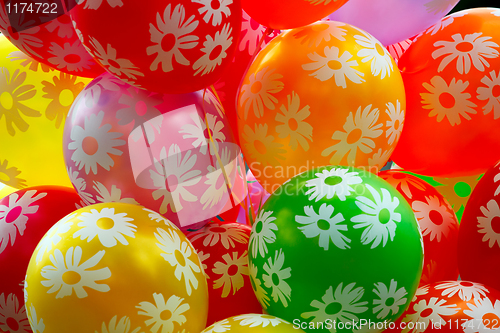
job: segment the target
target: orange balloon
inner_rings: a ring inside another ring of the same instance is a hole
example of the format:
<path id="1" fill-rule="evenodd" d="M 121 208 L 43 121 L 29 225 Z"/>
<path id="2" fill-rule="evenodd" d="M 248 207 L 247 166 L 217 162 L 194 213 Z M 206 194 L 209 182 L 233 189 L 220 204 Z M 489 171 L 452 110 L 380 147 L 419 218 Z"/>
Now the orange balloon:
<path id="1" fill-rule="evenodd" d="M 388 51 L 371 35 L 348 24 L 330 21 L 322 21 L 300 28 L 288 31 L 275 38 L 254 60 L 242 83 L 238 99 L 238 125 L 241 145 L 247 162 L 254 175 L 268 192 L 272 192 L 286 180 L 313 167 L 336 164 L 360 167 L 371 166 L 375 172 L 385 165 L 398 141 L 404 123 L 406 102 L 402 78 Z"/>
<path id="2" fill-rule="evenodd" d="M 419 36 L 402 56 L 399 63 L 406 89 L 408 102 L 407 121 L 399 144 L 392 157 L 395 163 L 406 170 L 424 175 L 451 178 L 479 174 L 483 173 L 500 158 L 500 67 L 500 9 L 488 8 L 477 8 L 456 13 L 445 18 Z"/>
<path id="3" fill-rule="evenodd" d="M 301 27 L 326 17 L 346 3 L 349 0 L 289 0 L 285 1 L 281 0 L 241 0 L 242 7 L 247 14 L 262 25 L 279 30 Z"/>

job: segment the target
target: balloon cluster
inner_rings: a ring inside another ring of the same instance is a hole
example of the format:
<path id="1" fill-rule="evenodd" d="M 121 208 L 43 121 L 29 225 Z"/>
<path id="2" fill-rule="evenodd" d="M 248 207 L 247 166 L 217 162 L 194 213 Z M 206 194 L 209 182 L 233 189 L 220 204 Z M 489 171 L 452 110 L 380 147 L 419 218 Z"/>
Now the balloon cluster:
<path id="1" fill-rule="evenodd" d="M 0 268 L 0 333 L 142 333 L 307 332 L 311 333 L 444 332 L 480 333 L 500 330 L 500 283 L 497 277 L 500 249 L 500 8 L 470 9 L 446 16 L 459 0 L 188 0 L 96 0 L 21 2 L 17 0 L 0 0 Z"/>

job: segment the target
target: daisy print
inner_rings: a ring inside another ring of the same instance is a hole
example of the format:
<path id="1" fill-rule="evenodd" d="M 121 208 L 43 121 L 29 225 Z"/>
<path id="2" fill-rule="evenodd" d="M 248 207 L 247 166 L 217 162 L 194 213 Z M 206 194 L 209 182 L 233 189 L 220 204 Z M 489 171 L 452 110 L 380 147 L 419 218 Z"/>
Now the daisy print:
<path id="1" fill-rule="evenodd" d="M 369 105 L 364 108 L 359 107 L 355 114 L 350 112 L 343 126 L 344 131 L 337 130 L 333 134 L 331 138 L 336 143 L 322 151 L 321 155 L 325 157 L 333 154 L 329 161 L 331 165 L 341 164 L 346 159 L 348 165 L 352 165 L 356 164 L 356 157 L 359 151 L 364 154 L 370 154 L 376 146 L 374 140 L 382 135 L 383 131 L 382 128 L 383 124 L 378 122 L 380 111 L 376 108 L 372 109 L 372 105 Z"/>
<path id="2" fill-rule="evenodd" d="M 386 121 L 386 125 L 387 129 L 386 132 L 386 136 L 388 139 L 388 143 L 391 145 L 398 142 L 402 131 L 405 118 L 405 112 L 401 108 L 399 100 L 397 100 L 395 105 L 391 102 L 387 103 L 385 113 L 389 116 L 390 120 Z"/>
<path id="3" fill-rule="evenodd" d="M 340 28 L 346 25 L 339 22 L 331 21 L 327 23 L 321 21 L 316 23 L 297 29 L 298 31 L 293 34 L 293 37 L 300 41 L 301 44 L 307 44 L 308 47 L 317 47 L 324 42 L 328 42 L 334 38 L 340 41 L 346 41 L 345 37 L 347 33 L 347 29 Z"/>
<path id="4" fill-rule="evenodd" d="M 394 149 L 392 148 L 388 150 L 382 150 L 382 148 L 379 148 L 377 152 L 375 152 L 372 156 L 368 158 L 368 164 L 371 170 L 371 165 L 379 169 L 376 170 L 378 170 L 385 166 L 390 158 Z"/>
<path id="5" fill-rule="evenodd" d="M 99 9 L 103 2 L 108 4 L 111 8 L 120 7 L 124 6 L 122 0 L 76 0 L 76 3 L 81 6 L 85 3 L 84 8 L 85 9 L 90 9 L 95 10 Z"/>
<path id="6" fill-rule="evenodd" d="M 227 319 L 225 319 L 220 321 L 219 321 L 204 329 L 204 333 L 223 333 L 230 330 L 231 326 L 231 325 Z"/>
<path id="7" fill-rule="evenodd" d="M 254 124 L 254 129 L 247 125 L 244 126 L 242 136 L 242 142 L 247 151 L 250 158 L 257 160 L 265 165 L 275 166 L 279 164 L 278 159 L 282 160 L 286 159 L 283 155 L 286 151 L 281 143 L 275 142 L 274 131 L 269 129 L 268 123 L 265 124 Z"/>
<path id="8" fill-rule="evenodd" d="M 373 299 L 373 313 L 376 314 L 378 319 L 385 319 L 389 316 L 395 316 L 399 311 L 403 309 L 407 302 L 406 296 L 408 295 L 405 288 L 403 287 L 398 288 L 397 282 L 392 278 L 388 286 L 381 282 L 375 283 L 373 291 L 376 295 L 378 297 Z"/>
<path id="9" fill-rule="evenodd" d="M 313 5 L 326 5 L 332 2 L 333 1 L 338 1 L 336 0 L 304 0 L 312 4 Z"/>
<path id="10" fill-rule="evenodd" d="M 96 282 L 105 280 L 111 277 L 111 272 L 108 267 L 96 268 L 105 254 L 104 250 L 99 251 L 87 260 L 83 262 L 81 262 L 83 252 L 81 247 L 69 247 L 64 256 L 60 249 L 55 249 L 54 253 L 50 255 L 51 265 L 44 266 L 41 271 L 42 277 L 46 279 L 40 282 L 44 287 L 51 288 L 46 292 L 49 294 L 57 292 L 55 298 L 58 299 L 68 296 L 72 296 L 74 291 L 78 298 L 84 298 L 88 296 L 87 290 L 92 289 L 101 292 L 107 292 L 111 289 L 108 284 Z"/>
<path id="11" fill-rule="evenodd" d="M 146 47 L 146 52 L 148 56 L 157 55 L 150 66 L 150 71 L 156 71 L 160 65 L 163 72 L 170 72 L 174 70 L 174 64 L 189 66 L 190 62 L 183 53 L 186 50 L 192 49 L 198 45 L 199 41 L 199 37 L 193 33 L 199 24 L 194 15 L 187 17 L 185 7 L 179 3 L 174 9 L 169 2 L 164 11 L 163 14 L 157 13 L 156 18 L 156 26 L 150 23 L 150 29 L 151 41 L 154 45 Z"/>
<path id="12" fill-rule="evenodd" d="M 92 173 L 97 174 L 99 166 L 108 171 L 114 165 L 115 161 L 111 155 L 120 156 L 124 153 L 118 147 L 125 145 L 125 140 L 118 139 L 124 135 L 119 132 L 111 132 L 112 124 L 103 124 L 104 115 L 104 111 L 100 111 L 97 115 L 93 114 L 85 118 L 83 127 L 76 125 L 72 128 L 70 136 L 71 141 L 68 145 L 68 150 L 73 151 L 71 159 L 80 170 L 85 169 L 86 174 Z"/>
<path id="13" fill-rule="evenodd" d="M 387 181 L 395 188 L 399 191 L 401 191 L 404 195 L 410 199 L 414 198 L 413 197 L 412 189 L 420 190 L 420 191 L 425 189 L 425 186 L 421 184 L 419 180 L 414 178 L 410 175 L 400 172 L 391 172 L 380 176 Z"/>
<path id="14" fill-rule="evenodd" d="M 119 79 L 113 76 L 103 77 L 99 76 L 86 86 L 84 90 L 80 93 L 85 101 L 86 108 L 92 108 L 97 105 L 100 99 L 101 95 L 104 91 L 109 90 L 114 92 L 118 92 L 122 88 L 126 88 L 125 84 Z"/>
<path id="15" fill-rule="evenodd" d="M 227 253 L 222 256 L 222 260 L 215 263 L 212 271 L 216 276 L 217 280 L 214 277 L 213 288 L 218 289 L 222 287 L 222 292 L 221 297 L 226 298 L 231 292 L 231 295 L 235 295 L 238 290 L 243 287 L 245 283 L 244 279 L 244 275 L 249 276 L 247 251 L 246 251 L 240 255 L 238 252 Z"/>
<path id="16" fill-rule="evenodd" d="M 305 192 L 306 196 L 310 194 L 309 199 L 310 201 L 314 200 L 317 202 L 326 197 L 326 199 L 331 199 L 336 196 L 342 201 L 345 201 L 348 196 L 355 191 L 355 185 L 363 183 L 358 172 L 352 171 L 346 168 L 333 168 L 329 170 L 324 170 L 320 173 L 316 173 L 314 178 L 306 181 L 305 185 L 309 189 Z"/>
<path id="17" fill-rule="evenodd" d="M 263 117 L 265 109 L 274 110 L 278 99 L 274 96 L 284 88 L 284 83 L 280 80 L 284 77 L 279 73 L 275 73 L 275 69 L 269 69 L 269 67 L 265 67 L 256 73 L 251 74 L 248 78 L 249 82 L 242 85 L 242 86 L 239 98 L 239 104 L 244 110 L 243 119 L 247 120 L 249 111 L 251 109 L 257 118 Z"/>
<path id="18" fill-rule="evenodd" d="M 486 103 L 483 107 L 483 113 L 486 115 L 493 111 L 493 119 L 497 120 L 500 116 L 500 75 L 493 70 L 482 78 L 481 83 L 485 86 L 481 86 L 477 88 L 477 96 L 478 100 L 486 101 Z"/>
<path id="19" fill-rule="evenodd" d="M 231 224 L 224 224 L 213 222 L 208 224 L 203 228 L 195 232 L 191 233 L 189 237 L 191 242 L 195 242 L 199 239 L 203 239 L 203 247 L 210 247 L 215 246 L 220 243 L 225 249 L 230 249 L 236 247 L 237 243 L 243 244 L 249 241 L 249 235 L 243 229 Z"/>
<path id="20" fill-rule="evenodd" d="M 493 304 L 492 299 L 486 297 L 481 299 L 482 298 L 475 299 L 471 302 L 466 303 L 468 308 L 469 309 L 464 309 L 463 313 L 471 319 L 461 324 L 464 330 L 464 333 L 472 333 L 495 332 L 499 331 L 500 315 L 500 300 L 495 299 Z"/>
<path id="21" fill-rule="evenodd" d="M 205 253 L 202 251 L 197 251 L 201 266 L 202 271 L 204 275 L 207 280 L 211 278 L 210 277 L 207 273 L 207 264 L 203 262 L 206 260 L 210 257 L 210 253 Z"/>
<path id="22" fill-rule="evenodd" d="M 219 150 L 219 144 L 226 141 L 226 137 L 223 131 L 224 127 L 224 124 L 219 117 L 206 113 L 206 121 L 197 113 L 191 113 L 189 116 L 193 123 L 186 122 L 180 127 L 179 134 L 182 134 L 183 139 L 193 140 L 191 144 L 195 148 L 199 148 L 200 153 L 204 155 L 209 151 L 212 154 Z M 208 128 L 206 127 L 208 122 Z M 209 140 L 211 136 L 212 140 Z M 210 134 L 207 132 L 210 131 Z"/>
<path id="23" fill-rule="evenodd" d="M 182 201 L 193 202 L 199 199 L 189 191 L 189 187 L 197 184 L 201 179 L 201 171 L 194 169 L 198 155 L 192 155 L 190 149 L 183 155 L 178 145 L 174 144 L 170 146 L 167 155 L 165 146 L 160 152 L 160 161 L 155 161 L 155 170 L 150 170 L 150 176 L 153 181 L 154 185 L 157 189 L 153 193 L 153 199 L 156 200 L 163 198 L 159 211 L 160 214 L 165 214 L 170 210 L 175 213 L 183 209 Z"/>
<path id="24" fill-rule="evenodd" d="M 31 304 L 30 309 L 31 310 L 27 313 L 28 315 L 29 322 L 31 323 L 31 328 L 33 333 L 43 333 L 45 329 L 45 325 L 43 319 L 44 318 L 38 318 L 36 311 L 36 310 L 33 304 Z"/>
<path id="25" fill-rule="evenodd" d="M 216 32 L 214 36 L 206 35 L 205 40 L 201 49 L 204 54 L 193 64 L 194 75 L 198 75 L 201 73 L 202 76 L 210 73 L 214 71 L 216 67 L 221 65 L 223 59 L 227 57 L 226 51 L 231 45 L 233 41 L 233 37 L 231 36 L 232 28 L 228 22 L 223 27 L 221 31 Z"/>
<path id="26" fill-rule="evenodd" d="M 307 71 L 315 71 L 309 75 L 323 82 L 334 78 L 335 83 L 338 87 L 347 88 L 347 81 L 357 84 L 360 84 L 366 80 L 361 78 L 365 75 L 356 69 L 354 68 L 359 66 L 357 60 L 351 60 L 353 56 L 348 51 L 344 51 L 341 55 L 339 48 L 334 46 L 330 47 L 326 46 L 323 51 L 324 56 L 321 55 L 315 52 L 307 55 L 311 63 L 303 64 L 302 68 Z"/>
<path id="27" fill-rule="evenodd" d="M 454 219 L 454 214 L 447 209 L 446 205 L 442 204 L 440 199 L 436 196 L 426 196 L 424 201 L 412 201 L 412 207 L 418 222 L 418 224 L 423 236 L 429 236 L 430 241 L 435 241 L 440 242 L 442 238 L 447 238 L 447 237 L 452 229 L 456 229 L 458 226 L 453 223 Z"/>
<path id="28" fill-rule="evenodd" d="M 289 138 L 289 145 L 294 152 L 300 146 L 305 151 L 309 150 L 309 141 L 312 141 L 313 127 L 308 123 L 305 120 L 310 114 L 309 106 L 307 105 L 301 107 L 299 95 L 292 91 L 292 94 L 287 96 L 287 105 L 282 104 L 279 109 L 280 112 L 276 113 L 275 119 L 278 124 L 275 128 L 275 130 L 278 134 L 279 138 Z"/>
<path id="29" fill-rule="evenodd" d="M 248 265 L 250 274 L 250 280 L 252 287 L 253 290 L 259 302 L 264 309 L 268 308 L 270 299 L 267 292 L 266 291 L 262 286 L 262 282 L 258 277 L 257 279 L 258 272 L 258 268 L 251 262 L 250 261 Z"/>
<path id="30" fill-rule="evenodd" d="M 146 208 L 143 208 L 143 210 L 149 213 L 148 215 L 149 219 L 158 223 L 163 223 L 164 225 L 174 229 L 177 229 L 178 227 L 174 225 L 171 221 L 165 218 L 161 215 L 154 211 Z"/>
<path id="31" fill-rule="evenodd" d="M 269 257 L 263 268 L 265 273 L 263 273 L 262 277 L 265 287 L 271 289 L 271 296 L 276 304 L 279 302 L 286 308 L 291 298 L 291 289 L 289 285 L 285 280 L 291 277 L 291 267 L 284 267 L 285 257 L 284 253 L 280 250 L 275 252 L 274 261 L 272 257 Z"/>
<path id="32" fill-rule="evenodd" d="M 138 70 L 138 69 L 130 60 L 123 58 L 118 58 L 116 49 L 114 48 L 108 43 L 106 49 L 93 37 L 89 37 L 89 42 L 94 51 L 88 49 L 93 56 L 106 70 L 115 75 L 119 77 L 125 77 L 131 80 L 136 80 L 138 76 L 144 76 L 144 74 Z"/>
<path id="33" fill-rule="evenodd" d="M 488 246 L 492 249 L 495 245 L 500 247 L 500 209 L 498 204 L 493 198 L 485 206 L 481 206 L 480 209 L 483 216 L 478 216 L 477 221 L 478 233 L 483 234 L 482 242 L 488 242 Z"/>
<path id="34" fill-rule="evenodd" d="M 14 40 L 19 47 L 19 48 L 23 53 L 42 58 L 34 49 L 39 49 L 44 47 L 44 42 L 36 36 L 40 30 L 40 26 L 36 25 L 35 20 L 31 19 L 29 15 L 17 15 L 19 14 L 12 15 L 11 13 L 7 14 L 6 10 L 6 6 L 2 5 L 0 9 L 0 27 L 2 30 L 2 34 L 10 40 Z M 16 27 L 15 31 L 12 27 Z"/>
<path id="35" fill-rule="evenodd" d="M 427 327 L 429 327 L 431 323 L 434 325 L 444 325 L 445 323 L 444 316 L 451 316 L 457 313 L 460 309 L 454 304 L 446 304 L 446 300 L 433 297 L 428 300 L 422 299 L 418 303 L 414 303 L 412 309 L 413 313 L 407 314 L 401 321 L 406 324 L 406 326 L 402 331 L 402 333 L 421 333 L 425 331 Z M 415 325 L 415 323 L 425 323 L 423 324 Z M 409 325 L 409 323 L 414 323 Z"/>
<path id="36" fill-rule="evenodd" d="M 438 41 L 433 44 L 437 48 L 432 54 L 433 59 L 437 59 L 441 58 L 438 72 L 442 71 L 452 62 L 456 59 L 456 70 L 461 74 L 468 74 L 471 69 L 471 65 L 479 71 L 483 71 L 490 66 L 487 59 L 493 59 L 499 57 L 499 45 L 491 40 L 493 37 L 483 36 L 483 33 L 478 33 L 468 34 L 464 36 L 458 33 L 451 36 L 452 41 Z"/>
<path id="37" fill-rule="evenodd" d="M 87 188 L 87 184 L 84 178 L 80 177 L 79 178 L 79 173 L 77 170 L 73 170 L 70 166 L 67 170 L 68 175 L 73 186 L 82 200 L 85 205 L 95 204 L 95 201 L 91 193 L 86 192 Z"/>
<path id="38" fill-rule="evenodd" d="M 226 147 L 220 153 L 220 159 L 221 165 L 217 164 L 215 167 L 211 165 L 207 166 L 207 171 L 205 184 L 209 186 L 200 198 L 200 203 L 203 204 L 203 209 L 211 208 L 223 201 L 223 198 L 227 198 L 231 190 L 229 185 L 234 178 L 232 175 L 235 168 L 235 161 L 231 156 L 231 150 Z"/>
<path id="39" fill-rule="evenodd" d="M 222 24 L 223 19 L 227 19 L 231 14 L 231 10 L 229 6 L 233 4 L 233 0 L 191 0 L 192 3 L 196 3 L 202 5 L 202 7 L 199 7 L 198 11 L 200 15 L 203 15 L 203 20 L 207 23 L 211 23 L 213 27 Z"/>
<path id="40" fill-rule="evenodd" d="M 170 296 L 166 301 L 164 295 L 160 293 L 153 293 L 153 303 L 145 301 L 140 303 L 136 308 L 139 309 L 138 314 L 149 318 L 143 322 L 150 328 L 151 333 L 171 333 L 175 331 L 175 326 L 177 326 L 178 331 L 181 331 L 179 327 L 186 323 L 185 311 L 186 313 L 190 308 L 189 304 L 184 302 L 184 299 L 175 295 Z"/>
<path id="41" fill-rule="evenodd" d="M 469 87 L 469 82 L 460 80 L 452 79 L 449 84 L 440 76 L 434 76 L 430 81 L 430 83 L 424 82 L 423 86 L 428 92 L 420 94 L 421 98 L 422 108 L 431 110 L 428 115 L 430 118 L 436 116 L 436 121 L 440 122 L 446 117 L 451 126 L 460 125 L 463 118 L 467 120 L 471 119 L 470 114 L 476 114 L 476 104 L 469 100 L 471 95 L 464 91 Z"/>
<path id="42" fill-rule="evenodd" d="M 10 186 L 18 189 L 22 189 L 27 187 L 26 180 L 22 179 L 23 178 L 18 177 L 21 173 L 17 167 L 11 166 L 9 168 L 9 160 L 0 160 L 0 177 L 4 185 Z"/>
<path id="43" fill-rule="evenodd" d="M 380 75 L 380 79 L 384 79 L 387 75 L 389 78 L 393 70 L 393 60 L 388 51 L 380 42 L 371 35 L 361 31 L 364 35 L 355 35 L 354 37 L 358 45 L 362 47 L 357 53 L 358 57 L 362 58 L 361 62 L 365 63 L 370 61 L 372 75 L 376 76 Z"/>
<path id="44" fill-rule="evenodd" d="M 435 287 L 436 290 L 443 290 L 441 295 L 450 298 L 455 295 L 459 296 L 462 301 L 468 301 L 482 298 L 487 297 L 487 293 L 490 291 L 486 287 L 481 284 L 464 281 L 452 281 L 450 282 L 444 282 L 437 285 Z"/>
<path id="45" fill-rule="evenodd" d="M 36 213 L 39 209 L 39 205 L 34 203 L 43 198 L 48 194 L 43 192 L 38 192 L 35 190 L 28 190 L 20 196 L 19 194 L 15 192 L 9 195 L 7 205 L 4 204 L 0 205 L 0 254 L 6 249 L 10 240 L 10 245 L 13 246 L 16 240 L 18 232 L 21 237 L 26 229 L 27 223 L 31 215 Z"/>
<path id="46" fill-rule="evenodd" d="M 115 315 L 109 322 L 110 323 L 103 322 L 101 328 L 101 332 L 95 332 L 98 333 L 137 333 L 141 330 L 141 326 L 136 328 L 131 331 L 131 322 L 129 317 L 125 316 L 121 317 L 118 321 L 118 316 Z"/>
<path id="47" fill-rule="evenodd" d="M 20 306 L 19 300 L 14 293 L 6 295 L 3 292 L 0 296 L 0 328 L 3 332 L 20 333 L 31 333 L 32 331 L 27 317 L 26 310 L 24 305 Z"/>
<path id="48" fill-rule="evenodd" d="M 371 250 L 381 245 L 385 247 L 388 241 L 393 241 L 396 233 L 397 223 L 401 222 L 401 214 L 396 212 L 399 205 L 399 198 L 393 197 L 387 189 L 381 188 L 381 194 L 374 188 L 370 184 L 365 185 L 374 200 L 364 196 L 358 196 L 356 200 L 356 205 L 363 213 L 359 215 L 352 217 L 350 221 L 354 223 L 354 229 L 364 228 L 361 237 L 361 242 L 365 245 L 371 244 Z"/>
<path id="49" fill-rule="evenodd" d="M 79 72 L 90 69 L 93 64 L 90 57 L 82 55 L 81 44 L 80 40 L 76 40 L 73 44 L 68 43 L 64 43 L 62 46 L 55 43 L 51 43 L 51 45 L 48 50 L 48 51 L 52 56 L 47 59 L 54 67 L 60 70 L 74 71 Z"/>
<path id="50" fill-rule="evenodd" d="M 350 283 L 345 286 L 341 282 L 334 290 L 333 286 L 330 286 L 320 300 L 314 300 L 310 303 L 311 311 L 302 313 L 301 317 L 307 320 L 317 322 L 333 321 L 338 322 L 355 322 L 359 321 L 358 315 L 368 311 L 368 301 L 362 301 L 364 290 L 362 287 L 356 287 L 356 283 Z"/>
<path id="51" fill-rule="evenodd" d="M 242 23 L 242 27 L 241 29 L 239 46 L 238 50 L 243 51 L 248 50 L 248 55 L 253 56 L 259 45 L 259 42 L 263 36 L 266 28 L 257 23 L 243 10 Z"/>
<path id="52" fill-rule="evenodd" d="M 268 327 L 266 326 L 274 327 L 287 322 L 277 317 L 272 316 L 265 314 L 244 314 L 233 317 L 235 321 L 240 321 L 239 324 L 240 326 L 257 327 Z"/>
<path id="53" fill-rule="evenodd" d="M 157 228 L 157 232 L 154 233 L 157 241 L 156 245 L 162 250 L 161 256 L 173 267 L 175 267 L 174 275 L 178 281 L 184 280 L 187 294 L 192 295 L 192 289 L 198 289 L 198 280 L 194 273 L 200 273 L 199 260 L 196 253 L 189 242 L 181 240 L 176 230 L 171 229 L 165 230 L 161 228 Z M 194 262 L 190 259 L 193 255 L 196 257 Z"/>
<path id="54" fill-rule="evenodd" d="M 271 244 L 275 242 L 276 238 L 275 231 L 278 231 L 278 228 L 274 222 L 276 218 L 272 216 L 273 211 L 266 211 L 262 209 L 257 216 L 253 226 L 249 241 L 249 246 L 252 250 L 252 255 L 255 259 L 259 253 L 263 258 L 268 254 L 267 244 Z"/>
<path id="55" fill-rule="evenodd" d="M 102 203 L 115 202 L 119 202 L 133 204 L 139 204 L 136 200 L 132 198 L 122 198 L 122 191 L 116 185 L 112 184 L 109 190 L 104 184 L 100 182 L 94 181 L 94 185 L 93 188 L 96 192 L 96 197 L 97 201 Z"/>
<path id="56" fill-rule="evenodd" d="M 102 245 L 108 248 L 116 246 L 118 242 L 123 245 L 129 245 L 127 238 L 135 238 L 135 234 L 137 227 L 136 225 L 129 222 L 135 221 L 124 213 L 115 213 L 115 208 L 102 208 L 101 210 L 93 209 L 89 212 L 84 212 L 79 215 L 77 219 L 81 221 L 76 224 L 81 228 L 73 234 L 73 238 L 79 238 L 82 240 L 92 241 L 96 236 Z"/>
<path id="57" fill-rule="evenodd" d="M 334 213 L 334 207 L 325 203 L 320 206 L 318 213 L 316 213 L 313 206 L 304 206 L 304 212 L 306 216 L 296 215 L 295 219 L 297 223 L 302 224 L 297 228 L 308 238 L 315 238 L 319 236 L 318 245 L 325 250 L 328 250 L 330 245 L 330 241 L 337 247 L 341 249 L 347 249 L 351 247 L 348 244 L 351 240 L 341 232 L 347 232 L 347 225 L 342 223 L 346 221 L 341 212 Z"/>
<path id="58" fill-rule="evenodd" d="M 68 232 L 73 224 L 73 218 L 78 214 L 73 213 L 66 216 L 48 230 L 45 235 L 40 241 L 35 250 L 36 254 L 36 264 L 38 265 L 43 258 L 44 255 L 52 250 L 62 239 L 64 234 Z"/>

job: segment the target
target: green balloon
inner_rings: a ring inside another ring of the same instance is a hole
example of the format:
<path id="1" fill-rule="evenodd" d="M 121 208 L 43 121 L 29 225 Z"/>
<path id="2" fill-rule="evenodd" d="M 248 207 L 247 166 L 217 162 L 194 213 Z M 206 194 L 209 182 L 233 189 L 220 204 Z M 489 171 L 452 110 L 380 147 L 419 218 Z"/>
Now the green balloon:
<path id="1" fill-rule="evenodd" d="M 412 208 L 396 190 L 384 180 L 369 172 L 351 167 L 328 166 L 311 170 L 294 177 L 271 195 L 259 212 L 253 225 L 249 246 L 249 267 L 252 285 L 259 301 L 269 314 L 285 319 L 309 332 L 362 331 L 374 331 L 375 324 L 386 325 L 398 318 L 410 303 L 419 283 L 423 264 L 423 249 L 422 238 Z"/>

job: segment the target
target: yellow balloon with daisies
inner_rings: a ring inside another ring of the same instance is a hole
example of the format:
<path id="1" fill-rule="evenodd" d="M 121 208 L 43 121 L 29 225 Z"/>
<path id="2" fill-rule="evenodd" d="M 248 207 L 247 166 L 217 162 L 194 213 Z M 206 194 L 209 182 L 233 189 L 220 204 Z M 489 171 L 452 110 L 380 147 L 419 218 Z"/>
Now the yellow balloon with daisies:
<path id="1" fill-rule="evenodd" d="M 62 138 L 66 116 L 75 98 L 90 80 L 57 71 L 30 58 L 8 41 L 6 37 L 0 35 L 0 182 L 18 189 L 40 185 L 59 185 L 72 186 L 65 168 L 62 150 Z"/>
<path id="2" fill-rule="evenodd" d="M 307 26 L 286 31 L 274 39 L 261 51 L 252 64 L 243 80 L 238 97 L 238 126 L 243 153 L 250 168 L 255 176 L 268 192 L 272 192 L 286 180 L 311 168 L 326 165 L 340 165 L 362 167 L 373 167 L 374 171 L 384 166 L 398 142 L 404 123 L 406 102 L 403 82 L 397 66 L 387 50 L 372 36 L 366 32 L 348 24 L 331 21 L 320 21 Z"/>
<path id="3" fill-rule="evenodd" d="M 247 333 L 304 333 L 303 329 L 305 329 L 309 327 L 308 323 L 299 319 L 294 320 L 293 324 L 275 316 L 264 314 L 255 314 L 249 313 L 228 318 L 217 322 L 203 330 L 201 333 L 215 333 L 224 332 Z"/>
<path id="4" fill-rule="evenodd" d="M 82 208 L 68 215 L 53 226 L 41 240 L 33 254 L 28 267 L 25 285 L 26 310 L 32 329 L 44 333 L 77 332 L 94 333 L 123 332 L 199 332 L 205 327 L 208 310 L 208 298 L 207 283 L 197 253 L 189 241 L 177 227 L 157 213 L 142 206 L 122 203 L 103 203 Z"/>

